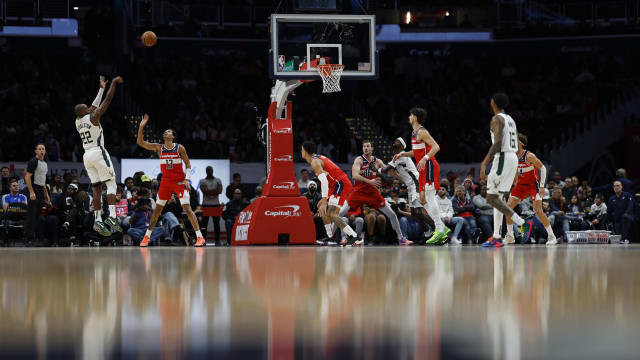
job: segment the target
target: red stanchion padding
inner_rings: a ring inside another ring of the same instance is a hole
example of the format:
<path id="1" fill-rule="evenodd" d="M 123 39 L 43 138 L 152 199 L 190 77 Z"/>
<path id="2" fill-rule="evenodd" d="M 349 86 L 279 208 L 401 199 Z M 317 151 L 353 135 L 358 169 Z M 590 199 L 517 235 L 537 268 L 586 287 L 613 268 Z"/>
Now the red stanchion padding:
<path id="1" fill-rule="evenodd" d="M 292 197 L 272 197 L 262 196 L 254 201 L 239 214 L 233 227 L 231 245 L 278 245 L 278 240 L 281 235 L 288 235 L 288 243 L 292 245 L 314 245 L 316 233 L 312 215 L 306 198 L 302 196 Z"/>

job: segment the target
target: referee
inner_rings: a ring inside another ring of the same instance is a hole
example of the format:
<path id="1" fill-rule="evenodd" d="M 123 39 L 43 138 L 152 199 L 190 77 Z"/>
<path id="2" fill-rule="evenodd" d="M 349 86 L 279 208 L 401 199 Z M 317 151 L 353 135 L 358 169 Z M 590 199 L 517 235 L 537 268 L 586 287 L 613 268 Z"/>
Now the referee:
<path id="1" fill-rule="evenodd" d="M 35 243 L 35 237 L 38 220 L 43 206 L 45 202 L 49 203 L 50 199 L 46 186 L 46 175 L 49 170 L 44 158 L 46 152 L 44 144 L 40 143 L 36 145 L 35 152 L 36 156 L 29 161 L 27 165 L 27 171 L 25 177 L 25 181 L 29 191 L 27 219 L 25 225 L 25 243 Z"/>

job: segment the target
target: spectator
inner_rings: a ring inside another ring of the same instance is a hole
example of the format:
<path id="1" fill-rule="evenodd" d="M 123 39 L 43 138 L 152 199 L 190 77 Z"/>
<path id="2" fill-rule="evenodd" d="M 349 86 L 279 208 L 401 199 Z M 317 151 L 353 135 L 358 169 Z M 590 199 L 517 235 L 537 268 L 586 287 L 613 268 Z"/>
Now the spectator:
<path id="1" fill-rule="evenodd" d="M 259 185 L 257 185 L 255 191 L 255 195 L 250 201 L 250 203 L 252 203 L 256 200 L 261 197 L 263 189 L 263 187 Z"/>
<path id="2" fill-rule="evenodd" d="M 219 195 L 222 191 L 222 180 L 212 175 L 214 170 L 212 166 L 207 166 L 206 171 L 206 177 L 200 180 L 199 187 L 203 194 L 202 209 L 202 226 L 205 230 L 204 236 L 207 237 L 207 230 L 210 218 L 212 219 L 214 228 L 215 240 L 216 244 L 220 244 L 220 218 L 219 214 L 221 205 L 219 199 Z"/>
<path id="3" fill-rule="evenodd" d="M 184 229 L 181 227 L 179 219 L 182 215 L 183 209 L 175 193 L 174 193 L 166 204 L 162 211 L 161 219 L 163 224 L 164 233 L 165 241 L 168 243 L 172 243 L 177 230 L 179 236 L 182 234 Z"/>
<path id="4" fill-rule="evenodd" d="M 549 204 L 551 210 L 551 214 L 554 218 L 554 226 L 556 227 L 560 226 L 562 230 L 562 234 L 566 239 L 566 234 L 570 229 L 569 219 L 566 216 L 567 207 L 565 198 L 562 194 L 563 189 L 559 187 L 561 186 L 556 186 L 553 190 L 551 195 Z"/>
<path id="5" fill-rule="evenodd" d="M 621 181 L 615 181 L 613 184 L 614 195 L 610 197 L 607 203 L 607 218 L 613 223 L 616 235 L 621 235 L 621 242 L 628 242 L 630 227 L 633 221 L 634 200 L 630 193 L 623 191 L 623 185 Z"/>
<path id="6" fill-rule="evenodd" d="M 463 228 L 469 242 L 477 243 L 479 234 L 475 217 L 475 208 L 471 200 L 467 198 L 467 194 L 464 186 L 458 186 L 455 191 L 455 196 L 452 200 L 454 215 L 456 217 L 462 218 L 464 222 Z"/>
<path id="7" fill-rule="evenodd" d="M 3 211 L 6 211 L 9 205 L 13 203 L 22 203 L 27 205 L 27 199 L 25 195 L 19 193 L 19 187 L 18 182 L 14 180 L 10 185 L 10 193 L 2 195 L 2 202 L 1 200 Z"/>
<path id="8" fill-rule="evenodd" d="M 394 212 L 395 212 L 397 217 L 399 218 L 407 216 L 411 216 L 411 212 L 407 210 L 407 202 L 406 198 L 400 198 L 400 188 L 394 187 L 391 192 L 391 197 L 386 198 L 386 200 L 389 204 Z"/>
<path id="9" fill-rule="evenodd" d="M 357 238 L 363 238 L 364 219 L 360 216 L 355 215 L 350 210 L 346 217 L 342 217 L 343 221 L 352 228 L 355 232 Z M 345 244 L 347 241 L 347 234 L 341 231 L 341 244 Z M 326 245 L 335 245 L 335 242 L 331 242 Z M 359 208 L 356 210 L 360 210 Z"/>
<path id="10" fill-rule="evenodd" d="M 622 168 L 616 170 L 616 179 L 612 183 L 606 184 L 593 188 L 592 190 L 597 193 L 609 193 L 613 188 L 615 181 L 620 181 L 623 187 L 622 191 L 633 195 L 633 183 L 627 178 L 627 174 L 626 169 Z"/>
<path id="11" fill-rule="evenodd" d="M 600 230 L 604 228 L 604 223 L 606 219 L 607 215 L 607 206 L 604 202 L 603 195 L 597 194 L 594 200 L 594 204 L 591 205 L 590 211 L 588 215 L 588 219 L 591 223 L 591 227 L 596 230 Z"/>
<path id="12" fill-rule="evenodd" d="M 387 221 L 385 216 L 379 212 L 371 208 L 366 204 L 362 206 L 362 212 L 364 217 L 364 221 L 367 227 L 368 244 L 373 245 L 378 245 L 384 242 L 386 233 L 386 227 Z M 376 235 L 376 228 L 378 231 L 378 235 Z"/>
<path id="13" fill-rule="evenodd" d="M 313 181 L 309 179 L 309 173 L 308 169 L 303 168 L 300 172 L 300 178 L 298 181 L 298 186 L 301 193 L 303 194 L 307 191 L 309 184 Z"/>
<path id="14" fill-rule="evenodd" d="M 233 196 L 231 201 L 226 204 L 222 216 L 225 222 L 225 226 L 227 231 L 227 239 L 231 239 L 232 230 L 237 216 L 245 207 L 249 205 L 247 201 L 242 198 L 243 192 L 240 188 L 236 188 L 233 192 Z"/>
<path id="15" fill-rule="evenodd" d="M 441 184 L 440 188 L 437 194 L 438 195 L 437 199 L 440 210 L 441 217 L 446 226 L 450 228 L 454 228 L 450 242 L 453 245 L 459 245 L 462 243 L 458 238 L 464 224 L 464 219 L 458 217 L 454 217 L 453 207 L 452 202 L 447 196 L 448 192 L 446 187 Z"/>
<path id="16" fill-rule="evenodd" d="M 134 195 L 137 191 L 138 190 L 134 188 L 134 179 L 131 177 L 127 177 L 125 180 L 125 189 L 124 196 L 127 200 L 132 199 Z"/>
<path id="17" fill-rule="evenodd" d="M 317 190 L 317 185 L 315 181 L 311 181 L 309 184 L 308 190 L 306 194 L 304 196 L 307 198 L 310 208 L 312 214 L 316 214 L 318 209 L 317 205 L 320 200 L 321 200 L 321 196 L 319 192 Z"/>
<path id="18" fill-rule="evenodd" d="M 55 175 L 54 178 L 53 182 L 50 184 L 49 188 L 49 192 L 53 198 L 54 195 L 62 194 L 65 190 L 64 184 L 62 181 L 62 177 L 59 175 Z"/>
<path id="19" fill-rule="evenodd" d="M 8 167 L 4 166 L 3 166 L 1 170 L 1 191 L 0 196 L 10 193 L 11 189 L 10 178 L 10 171 Z"/>
<path id="20" fill-rule="evenodd" d="M 124 229 L 128 228 L 129 224 L 130 217 L 129 212 L 130 214 L 129 202 L 124 197 L 124 191 L 123 187 L 119 186 L 116 192 L 116 201 L 115 205 L 116 209 L 116 216 L 119 222 L 120 226 Z"/>
<path id="21" fill-rule="evenodd" d="M 233 176 L 233 182 L 229 185 L 227 187 L 226 191 L 226 195 L 228 199 L 233 199 L 234 197 L 235 191 L 236 189 L 240 189 L 242 194 L 242 197 L 245 198 L 247 197 L 247 191 L 245 187 L 241 182 L 241 175 L 238 173 L 234 173 Z"/>
<path id="22" fill-rule="evenodd" d="M 475 189 L 476 187 L 473 181 L 473 177 L 469 175 L 465 179 L 463 183 L 464 189 L 465 187 L 465 192 L 467 200 L 472 201 L 472 200 L 475 195 Z"/>
<path id="23" fill-rule="evenodd" d="M 555 185 L 560 186 L 561 189 L 564 188 L 565 184 L 562 180 L 562 179 L 561 175 L 559 171 L 554 171 L 553 173 L 550 181 L 552 180 Z M 550 188 L 553 189 L 551 186 L 551 184 L 549 184 Z"/>
<path id="24" fill-rule="evenodd" d="M 130 227 L 127 232 L 129 236 L 131 236 L 134 245 L 139 245 L 149 225 L 153 208 L 150 197 L 150 193 L 149 189 L 142 187 L 137 193 L 136 205 L 130 220 Z M 150 238 L 153 244 L 157 245 L 164 232 L 163 227 L 156 226 L 152 231 Z"/>
<path id="25" fill-rule="evenodd" d="M 568 210 L 566 216 L 570 222 L 570 226 L 575 230 L 586 230 L 590 225 L 585 221 L 584 216 L 584 211 L 582 206 L 579 200 L 577 195 L 573 195 L 570 201 L 568 206 Z"/>
<path id="26" fill-rule="evenodd" d="M 491 237 L 493 233 L 493 207 L 486 201 L 487 189 L 486 185 L 482 184 L 484 185 L 480 185 L 480 193 L 472 198 L 473 203 L 478 212 L 477 222 L 478 222 L 483 234 L 487 238 Z"/>
<path id="27" fill-rule="evenodd" d="M 571 177 L 567 177 L 564 181 L 565 186 L 562 190 L 563 195 L 565 199 L 571 199 L 574 194 L 575 196 L 577 192 L 576 188 L 576 184 L 573 184 L 573 180 Z"/>
<path id="28" fill-rule="evenodd" d="M 84 224 L 86 215 L 89 213 L 90 206 L 87 194 L 83 191 L 78 191 L 78 186 L 70 182 L 65 193 L 57 195 L 54 200 L 54 205 L 57 210 L 62 223 L 62 237 L 67 238 L 73 244 L 77 244 L 76 238 L 82 231 Z"/>
<path id="29" fill-rule="evenodd" d="M 37 223 L 37 231 L 39 242 L 36 246 L 58 246 L 59 234 L 59 218 L 55 215 L 55 210 L 50 201 L 44 202 L 39 215 Z"/>

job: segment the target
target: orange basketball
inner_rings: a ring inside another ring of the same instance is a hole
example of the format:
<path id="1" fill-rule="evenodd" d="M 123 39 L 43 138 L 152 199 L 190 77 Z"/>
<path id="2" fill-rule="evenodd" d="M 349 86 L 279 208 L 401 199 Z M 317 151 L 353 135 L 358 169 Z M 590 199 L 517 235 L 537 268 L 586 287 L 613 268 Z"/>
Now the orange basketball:
<path id="1" fill-rule="evenodd" d="M 150 47 L 155 45 L 157 41 L 157 37 L 155 33 L 151 31 L 147 31 L 142 34 L 141 39 L 142 42 L 145 46 Z"/>

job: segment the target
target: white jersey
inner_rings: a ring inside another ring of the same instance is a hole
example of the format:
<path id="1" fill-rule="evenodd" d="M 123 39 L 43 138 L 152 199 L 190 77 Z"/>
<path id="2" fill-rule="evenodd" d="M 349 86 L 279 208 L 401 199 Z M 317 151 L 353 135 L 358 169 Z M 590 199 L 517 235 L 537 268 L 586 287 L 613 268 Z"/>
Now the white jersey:
<path id="1" fill-rule="evenodd" d="M 400 157 L 394 161 L 389 162 L 389 165 L 395 169 L 402 179 L 407 188 L 418 188 L 419 184 L 418 180 L 419 178 L 419 174 L 416 167 L 414 163 L 410 158 L 406 157 Z"/>
<path id="2" fill-rule="evenodd" d="M 510 152 L 517 152 L 518 148 L 518 134 L 516 125 L 514 120 L 508 115 L 503 113 L 499 113 L 498 116 L 501 116 L 504 120 L 503 134 L 502 141 L 501 152 L 505 153 Z M 490 130 L 491 139 L 493 145 L 494 142 L 494 134 Z"/>
<path id="3" fill-rule="evenodd" d="M 100 148 L 104 149 L 104 141 L 103 130 L 100 123 L 97 127 L 92 124 L 90 118 L 90 113 L 80 118 L 76 118 L 76 128 L 82 140 L 83 146 L 85 151 L 96 148 Z"/>

